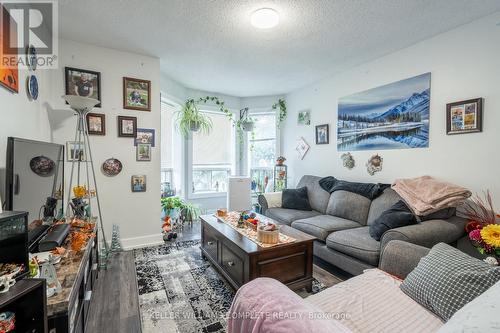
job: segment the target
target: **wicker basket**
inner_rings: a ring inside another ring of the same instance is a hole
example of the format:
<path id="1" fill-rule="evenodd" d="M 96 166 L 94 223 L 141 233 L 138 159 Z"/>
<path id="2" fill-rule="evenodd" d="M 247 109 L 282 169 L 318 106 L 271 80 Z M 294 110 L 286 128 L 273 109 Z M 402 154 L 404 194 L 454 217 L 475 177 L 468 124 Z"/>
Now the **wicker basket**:
<path id="1" fill-rule="evenodd" d="M 279 229 L 273 230 L 274 231 L 269 231 L 261 230 L 259 227 L 257 230 L 257 238 L 260 242 L 268 244 L 277 244 L 279 241 L 279 233 L 280 235 Z"/>

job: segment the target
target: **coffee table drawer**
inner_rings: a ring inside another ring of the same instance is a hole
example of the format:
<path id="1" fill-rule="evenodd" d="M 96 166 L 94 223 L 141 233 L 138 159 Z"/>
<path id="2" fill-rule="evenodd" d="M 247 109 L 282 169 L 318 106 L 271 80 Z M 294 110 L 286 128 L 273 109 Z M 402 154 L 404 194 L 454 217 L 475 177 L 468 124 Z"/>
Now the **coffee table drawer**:
<path id="1" fill-rule="evenodd" d="M 226 246 L 222 243 L 221 250 L 222 255 L 221 260 L 221 265 L 224 271 L 232 278 L 234 282 L 240 285 L 243 284 L 244 278 L 244 260 L 241 258 Z"/>
<path id="2" fill-rule="evenodd" d="M 203 248 L 210 257 L 216 261 L 218 260 L 218 254 L 217 256 L 218 250 L 218 240 L 208 229 L 204 229 L 203 245 L 202 243 Z"/>

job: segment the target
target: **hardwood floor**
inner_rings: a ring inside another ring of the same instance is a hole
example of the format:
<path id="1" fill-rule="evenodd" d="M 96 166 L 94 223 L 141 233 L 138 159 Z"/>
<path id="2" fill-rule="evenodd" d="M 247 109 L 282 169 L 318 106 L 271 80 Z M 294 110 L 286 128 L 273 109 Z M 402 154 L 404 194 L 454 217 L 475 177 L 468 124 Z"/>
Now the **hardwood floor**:
<path id="1" fill-rule="evenodd" d="M 127 333 L 137 333 L 141 332 L 141 328 L 138 299 L 138 293 L 133 251 L 127 251 L 115 255 L 115 257 L 111 259 L 107 269 L 100 271 L 96 287 L 93 293 L 93 298 L 89 317 L 87 323 L 87 332 L 101 332 L 110 333 L 114 332 Z"/>
<path id="2" fill-rule="evenodd" d="M 111 259 L 107 269 L 100 271 L 93 297 L 91 308 L 87 324 L 87 332 L 120 333 L 137 333 L 141 332 L 141 327 L 138 297 L 138 291 L 133 251 L 126 251 L 117 254 Z M 191 225 L 187 224 L 182 231 L 178 233 L 177 241 L 200 239 L 200 233 L 201 227 L 199 222 L 196 222 Z"/>

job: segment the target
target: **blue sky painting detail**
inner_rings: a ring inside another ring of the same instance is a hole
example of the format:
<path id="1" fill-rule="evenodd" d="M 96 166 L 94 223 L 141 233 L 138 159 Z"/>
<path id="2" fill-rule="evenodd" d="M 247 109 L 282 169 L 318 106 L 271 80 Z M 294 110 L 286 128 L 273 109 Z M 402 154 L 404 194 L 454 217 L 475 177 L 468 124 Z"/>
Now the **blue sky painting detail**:
<path id="1" fill-rule="evenodd" d="M 425 148 L 429 146 L 430 85 L 431 73 L 427 73 L 382 86 L 340 98 L 338 108 L 337 146 L 339 151 L 394 149 L 417 148 Z"/>

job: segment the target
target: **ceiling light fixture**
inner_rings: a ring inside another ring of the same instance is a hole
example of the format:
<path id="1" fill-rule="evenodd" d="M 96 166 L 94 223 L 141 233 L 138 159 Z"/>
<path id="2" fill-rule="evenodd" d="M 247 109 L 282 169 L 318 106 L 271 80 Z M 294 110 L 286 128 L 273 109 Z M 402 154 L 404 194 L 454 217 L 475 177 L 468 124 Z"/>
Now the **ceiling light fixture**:
<path id="1" fill-rule="evenodd" d="M 279 16 L 278 12 L 273 9 L 269 8 L 262 8 L 253 12 L 251 16 L 251 24 L 255 27 L 261 29 L 267 29 L 275 27 L 279 22 Z"/>

